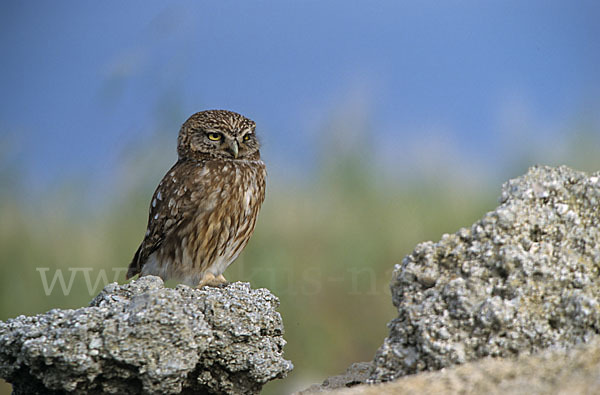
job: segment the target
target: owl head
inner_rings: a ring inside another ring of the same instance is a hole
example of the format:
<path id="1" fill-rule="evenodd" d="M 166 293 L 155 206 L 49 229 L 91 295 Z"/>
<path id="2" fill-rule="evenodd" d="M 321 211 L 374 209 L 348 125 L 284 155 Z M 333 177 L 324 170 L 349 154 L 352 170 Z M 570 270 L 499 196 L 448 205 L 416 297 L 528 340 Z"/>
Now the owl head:
<path id="1" fill-rule="evenodd" d="M 209 110 L 193 114 L 182 126 L 178 138 L 178 153 L 180 159 L 229 159 L 233 160 L 254 159 L 260 159 L 259 143 L 255 135 L 255 122 L 237 113 L 224 110 Z"/>

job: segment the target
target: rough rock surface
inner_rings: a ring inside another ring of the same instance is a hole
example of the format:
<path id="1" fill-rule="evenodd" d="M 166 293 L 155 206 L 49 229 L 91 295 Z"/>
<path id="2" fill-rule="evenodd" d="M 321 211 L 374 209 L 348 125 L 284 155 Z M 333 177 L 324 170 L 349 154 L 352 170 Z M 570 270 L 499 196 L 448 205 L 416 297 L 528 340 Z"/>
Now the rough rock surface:
<path id="1" fill-rule="evenodd" d="M 174 289 L 165 288 L 159 277 L 147 276 L 125 285 L 109 284 L 87 307 L 74 310 L 52 310 L 44 314 L 28 317 L 22 316 L 0 323 L 0 376 L 12 383 L 16 394 L 93 393 L 158 393 L 162 394 L 193 393 L 255 394 L 269 380 L 284 377 L 294 366 L 282 357 L 284 342 L 281 315 L 275 310 L 280 302 L 266 289 L 252 290 L 248 283 L 235 283 L 223 288 L 205 288 L 200 290 L 181 285 Z"/>
<path id="2" fill-rule="evenodd" d="M 324 380 L 322 384 L 315 384 L 304 390 L 295 393 L 295 395 L 306 395 L 321 392 L 328 392 L 335 389 L 350 387 L 364 383 L 368 380 L 372 372 L 373 368 L 372 362 L 358 362 L 352 364 L 346 371 L 344 374 L 330 377 Z"/>
<path id="3" fill-rule="evenodd" d="M 588 341 L 600 331 L 600 173 L 589 175 L 566 168 L 534 167 L 525 175 L 504 184 L 499 206 L 469 228 L 442 237 L 441 241 L 420 243 L 395 269 L 391 285 L 393 302 L 398 309 L 399 316 L 388 324 L 390 332 L 376 355 L 370 382 L 390 381 L 406 375 L 428 370 L 435 370 L 487 357 L 508 357 L 536 352 L 552 347 L 568 347 Z"/>
<path id="4" fill-rule="evenodd" d="M 515 359 L 499 359 L 489 358 L 434 372 L 425 372 L 415 375 L 403 377 L 393 382 L 374 385 L 362 385 L 333 392 L 337 395 L 377 395 L 386 394 L 403 395 L 426 394 L 469 394 L 506 395 L 589 394 L 597 394 L 600 387 L 600 338 L 587 344 L 578 346 L 568 350 L 548 350 L 535 355 L 523 355 Z"/>

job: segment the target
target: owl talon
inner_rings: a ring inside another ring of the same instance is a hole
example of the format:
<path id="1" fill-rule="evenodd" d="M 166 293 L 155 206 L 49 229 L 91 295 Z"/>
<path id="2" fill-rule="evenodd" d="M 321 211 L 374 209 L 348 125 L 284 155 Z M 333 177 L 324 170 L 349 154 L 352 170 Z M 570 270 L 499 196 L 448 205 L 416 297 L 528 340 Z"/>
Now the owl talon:
<path id="1" fill-rule="evenodd" d="M 210 272 L 205 274 L 197 286 L 199 289 L 205 286 L 216 287 L 221 288 L 226 287 L 229 283 L 222 274 L 216 277 L 211 273 Z"/>
<path id="2" fill-rule="evenodd" d="M 225 286 L 229 285 L 229 282 L 222 274 L 218 276 L 217 277 L 216 279 L 221 282 L 221 286 L 223 287 L 227 287 Z"/>

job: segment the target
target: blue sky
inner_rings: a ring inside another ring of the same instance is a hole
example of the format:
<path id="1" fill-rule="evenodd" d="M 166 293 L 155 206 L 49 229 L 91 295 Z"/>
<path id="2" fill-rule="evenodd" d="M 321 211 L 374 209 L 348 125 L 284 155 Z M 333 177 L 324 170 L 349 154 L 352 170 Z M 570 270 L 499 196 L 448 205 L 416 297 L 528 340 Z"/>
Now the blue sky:
<path id="1" fill-rule="evenodd" d="M 172 1 L 3 1 L 0 5 L 0 132 L 1 156 L 7 153 L 25 164 L 28 180 L 43 185 L 78 173 L 101 179 L 115 172 L 126 148 L 152 136 L 158 128 L 172 134 L 172 146 L 165 146 L 165 156 L 175 159 L 175 136 L 184 118 L 201 109 L 226 108 L 245 114 L 259 123 L 266 158 L 283 173 L 288 169 L 312 171 L 305 162 L 314 158 L 319 132 L 333 118 L 345 119 L 349 124 L 365 121 L 373 131 L 366 138 L 384 163 L 410 170 L 456 164 L 484 172 L 502 165 L 518 145 L 531 145 L 530 151 L 551 150 L 583 118 L 600 134 L 600 1 L 253 1 Z"/>

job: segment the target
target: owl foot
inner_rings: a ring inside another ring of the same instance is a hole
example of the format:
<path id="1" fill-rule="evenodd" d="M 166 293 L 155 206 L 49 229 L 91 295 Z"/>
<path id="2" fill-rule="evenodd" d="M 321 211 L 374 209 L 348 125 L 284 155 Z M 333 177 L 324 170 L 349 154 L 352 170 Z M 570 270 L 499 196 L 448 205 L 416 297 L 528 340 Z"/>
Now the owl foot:
<path id="1" fill-rule="evenodd" d="M 197 286 L 197 288 L 201 288 L 205 286 L 216 287 L 224 287 L 228 285 L 229 283 L 222 274 L 216 277 L 211 273 L 209 272 L 203 275 L 203 277 Z"/>

